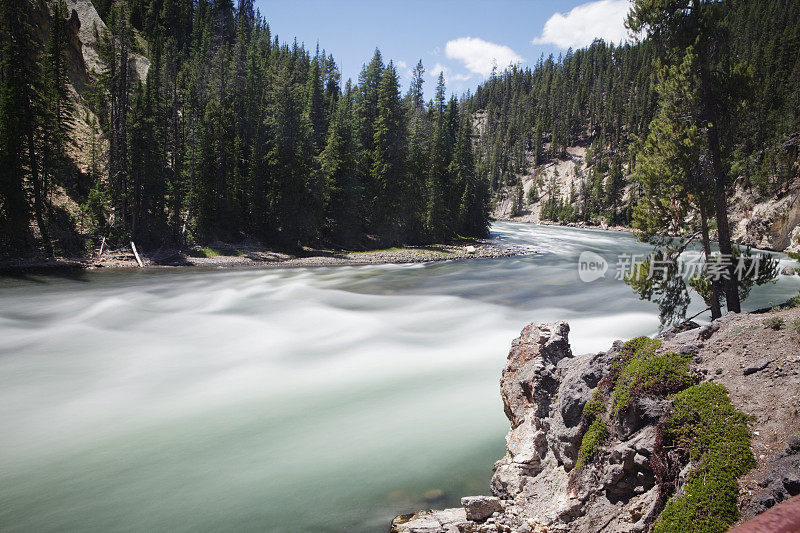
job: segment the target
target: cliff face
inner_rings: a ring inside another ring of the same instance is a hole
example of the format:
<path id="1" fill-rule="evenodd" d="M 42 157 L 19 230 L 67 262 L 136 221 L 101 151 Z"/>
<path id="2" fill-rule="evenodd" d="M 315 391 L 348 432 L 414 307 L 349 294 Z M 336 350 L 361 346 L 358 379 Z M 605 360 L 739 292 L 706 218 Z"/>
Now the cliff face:
<path id="1" fill-rule="evenodd" d="M 505 407 L 512 426 L 507 438 L 507 455 L 496 464 L 490 488 L 498 496 L 507 501 L 506 514 L 519 520 L 519 531 L 524 531 L 523 523 L 539 527 L 564 528 L 571 531 L 640 531 L 644 529 L 644 519 L 651 514 L 657 498 L 652 471 L 648 460 L 655 438 L 654 426 L 643 424 L 654 417 L 642 417 L 638 420 L 624 419 L 615 430 L 615 444 L 608 447 L 608 458 L 582 467 L 578 477 L 571 473 L 576 464 L 585 428 L 582 422 L 584 408 L 601 380 L 609 371 L 611 361 L 620 345 L 605 353 L 580 357 L 573 357 L 567 340 L 569 328 L 565 321 L 553 324 L 529 325 L 514 342 L 503 375 L 501 389 Z"/>
<path id="2" fill-rule="evenodd" d="M 759 199 L 751 192 L 738 186 L 730 203 L 729 212 L 733 241 L 740 245 L 775 251 L 800 251 L 800 181 L 796 181 L 789 189 L 778 197 L 765 200 Z M 568 148 L 564 158 L 550 160 L 534 168 L 530 174 L 518 176 L 523 185 L 523 205 L 519 215 L 513 215 L 515 190 L 514 186 L 507 186 L 498 191 L 491 215 L 496 219 L 535 223 L 552 223 L 542 219 L 541 214 L 544 203 L 549 199 L 548 186 L 555 176 L 559 198 L 568 200 L 574 191 L 580 191 L 580 181 L 575 174 L 575 164 L 583 165 L 584 175 L 588 175 L 593 167 L 586 167 L 586 146 L 574 146 Z M 630 185 L 623 196 L 623 202 L 630 202 Z M 529 152 L 528 159 L 532 162 L 532 156 Z M 571 227 L 582 224 L 570 223 Z M 532 203 L 529 198 L 536 198 Z"/>
<path id="3" fill-rule="evenodd" d="M 670 361 L 686 361 L 684 380 L 671 384 L 668 377 L 633 396 L 617 410 L 607 409 L 602 430 L 593 441 L 589 413 L 599 413 L 600 398 L 609 399 L 609 383 L 622 380 L 619 366 L 631 344 L 618 342 L 607 352 L 574 357 L 568 343 L 569 325 L 565 322 L 528 325 L 513 342 L 501 380 L 501 394 L 511 427 L 506 439 L 506 455 L 495 464 L 490 489 L 494 496 L 464 498 L 463 508 L 424 512 L 396 518 L 392 525 L 395 532 L 521 532 L 544 531 L 599 532 L 651 531 L 666 505 L 683 495 L 699 460 L 666 445 L 664 427 L 673 410 L 673 391 L 723 385 L 733 407 L 751 416 L 749 431 L 756 466 L 739 479 L 739 498 L 729 496 L 742 518 L 750 518 L 800 491 L 800 437 L 800 416 L 797 411 L 800 377 L 800 309 L 789 309 L 774 316 L 730 314 L 712 325 L 666 336 L 658 341 L 646 340 Z M 665 376 L 672 376 L 674 368 L 664 368 Z M 780 319 L 784 329 L 772 327 Z"/>

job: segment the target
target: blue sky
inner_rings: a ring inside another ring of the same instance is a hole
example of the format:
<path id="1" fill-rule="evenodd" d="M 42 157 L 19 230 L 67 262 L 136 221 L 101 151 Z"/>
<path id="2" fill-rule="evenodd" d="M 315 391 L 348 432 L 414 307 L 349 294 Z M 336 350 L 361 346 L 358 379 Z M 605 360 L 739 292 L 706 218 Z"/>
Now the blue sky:
<path id="1" fill-rule="evenodd" d="M 419 0 L 394 1 L 378 0 L 256 0 L 256 6 L 283 42 L 292 41 L 295 37 L 313 51 L 317 43 L 335 58 L 342 71 L 343 78 L 356 80 L 362 65 L 370 59 L 376 47 L 380 48 L 385 61 L 394 60 L 406 89 L 412 66 L 421 58 L 426 68 L 426 97 L 431 97 L 439 71 L 445 71 L 448 91 L 460 94 L 482 82 L 496 63 L 501 70 L 511 62 L 533 65 L 541 55 L 564 53 L 568 47 L 584 47 L 597 37 L 618 43 L 627 34 L 622 25 L 629 0 L 567 1 L 537 0 Z"/>

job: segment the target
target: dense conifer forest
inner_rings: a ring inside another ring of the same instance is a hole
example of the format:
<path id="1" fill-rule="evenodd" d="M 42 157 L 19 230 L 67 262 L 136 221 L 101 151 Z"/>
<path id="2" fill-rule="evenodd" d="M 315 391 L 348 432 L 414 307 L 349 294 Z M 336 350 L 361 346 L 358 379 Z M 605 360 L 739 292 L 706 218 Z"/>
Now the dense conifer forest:
<path id="1" fill-rule="evenodd" d="M 37 248 L 47 253 L 74 254 L 105 237 L 111 245 L 134 240 L 143 248 L 254 238 L 265 245 L 288 249 L 317 244 L 347 248 L 439 241 L 487 234 L 489 187 L 475 169 L 472 124 L 464 103 L 448 96 L 441 76 L 432 102 L 423 101 L 424 66 L 418 65 L 406 96 L 401 95 L 397 68 L 376 50 L 355 82 L 343 82 L 333 57 L 317 47 L 313 53 L 296 42 L 281 42 L 249 0 L 168 0 L 102 1 L 95 4 L 108 30 L 97 31 L 103 68 L 92 72 L 82 100 L 97 118 L 92 127 L 91 163 L 87 173 L 78 172 L 67 154 L 77 110 L 68 91 L 67 60 L 69 13 L 61 0 L 53 4 L 49 34 L 43 42 L 31 21 L 41 17 L 30 0 L 9 0 L 0 7 L 3 42 L 0 62 L 0 248 L 17 254 Z M 78 224 L 51 200 L 56 186 L 73 191 L 82 201 L 81 225 L 92 227 L 87 243 L 64 229 Z M 151 62 L 144 80 L 137 78 L 133 56 L 139 54 Z"/>
<path id="2" fill-rule="evenodd" d="M 483 120 L 478 173 L 487 177 L 496 198 L 512 191 L 512 215 L 520 214 L 526 201 L 533 203 L 544 189 L 540 218 L 556 221 L 620 224 L 634 228 L 639 239 L 653 244 L 655 255 L 626 280 L 641 298 L 658 302 L 662 321 L 669 322 L 685 317 L 690 287 L 704 299 L 714 319 L 721 316 L 723 306 L 738 313 L 752 286 L 767 283 L 777 273 L 775 260 L 734 245 L 729 215 L 736 193 L 752 202 L 775 200 L 797 186 L 800 172 L 800 4 L 791 0 L 670 1 L 638 0 L 632 3 L 625 23 L 636 42 L 617 46 L 597 41 L 587 48 L 540 60 L 533 68 L 515 68 L 495 74 L 467 102 L 468 111 Z M 540 185 L 537 165 L 568 159 L 568 147 L 587 146 L 585 159 L 574 164 L 569 190 L 563 190 L 557 169 Z M 694 240 L 701 243 L 706 266 L 697 276 L 685 281 L 678 272 L 678 258 Z M 654 261 L 672 266 L 653 277 Z M 533 181 L 524 198 L 523 177 L 533 175 Z M 753 277 L 743 278 L 740 271 L 757 271 Z M 725 274 L 711 279 L 711 269 Z M 718 255 L 711 245 L 718 242 Z"/>
<path id="3" fill-rule="evenodd" d="M 517 185 L 520 175 L 531 173 L 536 166 L 554 158 L 563 158 L 569 146 L 588 145 L 585 168 L 576 169 L 582 186 L 574 191 L 556 191 L 555 184 L 541 183 L 543 189 L 552 193 L 543 207 L 543 218 L 564 221 L 588 221 L 601 218 L 612 224 L 631 225 L 640 187 L 635 188 L 633 197 L 622 205 L 623 188 L 638 183 L 631 175 L 643 150 L 665 88 L 659 86 L 659 74 L 671 63 L 681 60 L 688 46 L 698 45 L 688 39 L 678 49 L 648 37 L 646 31 L 639 43 L 616 46 L 598 40 L 585 49 L 569 50 L 563 56 L 542 58 L 531 68 L 513 67 L 497 74 L 478 88 L 468 102 L 469 112 L 485 114 L 486 129 L 482 137 L 479 172 L 489 179 L 493 192 Z M 710 68 L 717 97 L 715 113 L 721 135 L 722 156 L 732 178 L 762 199 L 782 195 L 798 174 L 797 162 L 800 128 L 800 3 L 790 0 L 731 0 L 723 2 L 700 2 L 715 10 L 707 15 L 715 22 L 702 31 L 702 39 L 713 39 Z M 686 79 L 683 86 L 675 88 L 688 98 L 692 90 Z"/>
<path id="4" fill-rule="evenodd" d="M 27 0 L 9 0 L 0 6 L 0 225 L 0 248 L 6 253 L 82 254 L 105 238 L 112 246 L 134 240 L 143 248 L 176 247 L 215 241 L 235 242 L 250 238 L 274 248 L 295 249 L 305 245 L 357 248 L 443 241 L 486 235 L 491 197 L 511 188 L 517 209 L 546 190 L 542 218 L 565 222 L 598 220 L 653 230 L 655 207 L 639 200 L 671 196 L 678 190 L 666 180 L 647 178 L 646 164 L 666 138 L 695 144 L 696 176 L 718 174 L 762 199 L 782 195 L 797 177 L 800 130 L 800 5 L 792 0 L 702 2 L 685 20 L 669 19 L 665 25 L 685 35 L 667 39 L 652 31 L 658 21 L 639 20 L 638 41 L 618 46 L 598 40 L 588 47 L 541 59 L 532 66 L 500 68 L 472 94 L 449 98 L 441 75 L 431 101 L 423 99 L 425 69 L 420 61 L 404 95 L 396 67 L 376 50 L 356 80 L 343 81 L 332 54 L 278 39 L 250 0 L 104 0 L 94 3 L 107 28 L 94 28 L 100 62 L 79 92 L 80 106 L 69 82 L 72 17 L 62 0 L 44 6 Z M 555 178 L 524 195 L 520 176 L 532 173 L 538 164 L 566 157 L 568 146 L 587 146 L 585 166 L 576 168 L 572 190 L 559 192 Z M 662 112 L 670 94 L 698 102 L 684 111 L 701 134 L 713 122 L 713 141 L 675 137 L 675 126 Z M 78 117 L 90 125 L 91 149 L 83 153 L 85 171 L 75 165 L 74 137 Z M 64 209 L 57 199 L 63 190 L 81 206 L 79 215 Z M 637 8 L 668 14 L 672 7 L 637 1 Z M 713 198 L 702 216 L 714 219 Z M 688 60 L 687 72 L 669 71 Z M 150 63 L 145 76 L 140 67 L 143 58 Z M 670 170 L 651 166 L 650 173 Z"/>

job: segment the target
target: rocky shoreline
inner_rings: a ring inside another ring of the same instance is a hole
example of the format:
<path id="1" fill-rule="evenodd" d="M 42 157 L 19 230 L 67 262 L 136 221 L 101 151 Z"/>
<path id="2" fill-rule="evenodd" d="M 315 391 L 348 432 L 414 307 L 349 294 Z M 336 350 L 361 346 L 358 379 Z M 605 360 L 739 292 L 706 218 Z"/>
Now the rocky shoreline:
<path id="1" fill-rule="evenodd" d="M 797 408 L 800 391 L 800 308 L 789 307 L 760 314 L 730 314 L 707 326 L 662 334 L 658 340 L 641 338 L 626 344 L 617 340 L 609 351 L 575 357 L 568 342 L 569 327 L 566 322 L 527 325 L 513 342 L 500 383 L 504 409 L 512 426 L 506 438 L 506 455 L 495 464 L 490 487 L 492 495 L 462 498 L 462 507 L 398 516 L 392 523 L 393 533 L 606 532 L 641 532 L 653 530 L 665 508 L 685 497 L 699 459 L 666 444 L 665 425 L 674 410 L 677 396 L 696 389 L 724 390 L 732 409 L 742 413 L 754 461 L 738 479 L 738 492 L 728 496 L 740 523 L 800 493 L 800 415 Z M 686 362 L 682 382 L 670 389 L 665 380 L 650 384 L 651 389 L 631 388 L 630 401 L 616 412 L 612 408 L 627 377 L 620 362 L 629 360 L 632 345 L 653 347 L 652 360 Z M 591 419 L 600 420 L 603 429 L 593 441 Z"/>
<path id="2" fill-rule="evenodd" d="M 35 273 L 62 270 L 131 269 L 173 268 L 178 267 L 233 268 L 271 268 L 330 266 L 346 266 L 419 263 L 470 259 L 493 258 L 536 254 L 536 250 L 532 248 L 502 246 L 488 241 L 476 241 L 468 244 L 440 244 L 366 251 L 351 251 L 316 249 L 304 250 L 302 254 L 291 254 L 273 251 L 256 246 L 242 246 L 220 245 L 209 248 L 196 248 L 185 251 L 167 250 L 139 254 L 142 264 L 141 268 L 131 249 L 105 251 L 102 255 L 87 258 L 15 259 L 0 261 L 0 274 Z"/>

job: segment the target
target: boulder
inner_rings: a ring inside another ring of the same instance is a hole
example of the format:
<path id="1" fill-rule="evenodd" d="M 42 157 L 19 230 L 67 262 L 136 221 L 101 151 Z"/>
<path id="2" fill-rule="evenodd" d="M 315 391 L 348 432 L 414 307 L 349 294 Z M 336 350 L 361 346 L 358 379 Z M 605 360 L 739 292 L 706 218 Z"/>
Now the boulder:
<path id="1" fill-rule="evenodd" d="M 743 373 L 745 375 L 750 375 L 755 373 L 766 368 L 772 361 L 771 359 L 766 359 L 766 358 L 758 361 L 744 368 Z"/>
<path id="2" fill-rule="evenodd" d="M 477 521 L 483 521 L 492 516 L 493 513 L 502 511 L 502 507 L 499 498 L 486 496 L 472 496 L 462 498 L 461 502 L 463 506 L 468 520 Z"/>

